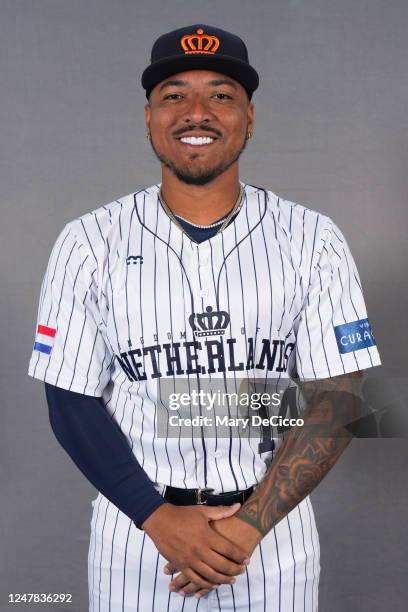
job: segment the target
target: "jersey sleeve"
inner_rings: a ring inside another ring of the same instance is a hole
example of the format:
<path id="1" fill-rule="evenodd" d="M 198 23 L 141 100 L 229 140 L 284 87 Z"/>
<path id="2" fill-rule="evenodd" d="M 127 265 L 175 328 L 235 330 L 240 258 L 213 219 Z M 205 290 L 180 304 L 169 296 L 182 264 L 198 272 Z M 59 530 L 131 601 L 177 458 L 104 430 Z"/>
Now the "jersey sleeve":
<path id="1" fill-rule="evenodd" d="M 77 238 L 70 222 L 66 225 L 59 235 L 53 247 L 42 283 L 39 302 L 33 349 L 29 363 L 28 375 L 59 387 L 86 395 L 101 396 L 110 379 L 110 372 L 113 356 L 106 339 L 105 326 L 98 307 L 98 294 L 96 284 L 97 263 L 94 257 Z"/>
<path id="2" fill-rule="evenodd" d="M 297 339 L 291 362 L 290 373 L 302 379 L 315 379 L 328 378 L 380 365 L 381 361 L 372 329 L 367 314 L 362 287 L 356 265 L 345 238 L 340 229 L 329 218 L 325 234 L 319 244 L 313 263 L 309 286 L 295 327 Z"/>

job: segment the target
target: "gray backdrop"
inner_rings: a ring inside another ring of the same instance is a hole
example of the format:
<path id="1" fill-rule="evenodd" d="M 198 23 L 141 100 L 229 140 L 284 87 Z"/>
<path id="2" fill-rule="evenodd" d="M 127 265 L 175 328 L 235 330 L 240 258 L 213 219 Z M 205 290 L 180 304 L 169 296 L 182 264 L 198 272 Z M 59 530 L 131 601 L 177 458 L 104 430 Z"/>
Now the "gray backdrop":
<path id="1" fill-rule="evenodd" d="M 87 608 L 87 554 L 92 500 L 97 493 L 75 467 L 55 439 L 49 425 L 43 385 L 27 376 L 41 281 L 52 245 L 64 224 L 83 213 L 160 179 L 159 167 L 144 137 L 144 93 L 139 83 L 153 40 L 165 31 L 200 21 L 231 30 L 246 38 L 252 62 L 260 72 L 261 86 L 254 96 L 256 114 L 255 135 L 241 159 L 241 179 L 271 188 L 275 193 L 330 215 L 345 233 L 359 269 L 372 322 L 384 365 L 369 376 L 404 377 L 407 334 L 405 319 L 407 289 L 406 268 L 408 80 L 407 63 L 408 3 L 404 0 L 256 0 L 250 2 L 179 0 L 1 0 L 0 29 L 1 99 L 1 325 L 1 517 L 0 611 L 10 610 L 9 592 L 72 592 L 73 604 L 54 609 L 84 612 Z M 402 440 L 356 440 L 313 496 L 321 540 L 322 564 L 320 603 L 322 612 L 404 610 L 407 597 L 406 532 L 406 447 Z"/>

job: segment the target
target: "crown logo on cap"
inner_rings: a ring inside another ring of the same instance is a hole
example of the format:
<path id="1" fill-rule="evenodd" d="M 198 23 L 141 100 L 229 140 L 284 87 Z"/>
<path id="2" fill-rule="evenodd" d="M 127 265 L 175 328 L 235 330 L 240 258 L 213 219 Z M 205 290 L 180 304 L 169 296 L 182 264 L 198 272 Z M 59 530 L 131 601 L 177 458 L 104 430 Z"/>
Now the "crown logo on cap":
<path id="1" fill-rule="evenodd" d="M 220 44 L 219 40 L 215 35 L 205 34 L 203 28 L 198 28 L 195 34 L 191 34 L 183 36 L 180 42 L 185 54 L 214 54 L 217 50 Z"/>

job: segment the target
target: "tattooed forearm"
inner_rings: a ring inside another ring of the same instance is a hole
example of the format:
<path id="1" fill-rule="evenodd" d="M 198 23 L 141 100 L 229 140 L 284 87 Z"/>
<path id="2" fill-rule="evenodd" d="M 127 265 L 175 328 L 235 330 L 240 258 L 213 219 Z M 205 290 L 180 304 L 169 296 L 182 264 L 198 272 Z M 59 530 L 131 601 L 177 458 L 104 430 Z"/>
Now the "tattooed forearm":
<path id="1" fill-rule="evenodd" d="M 293 428 L 284 440 L 263 480 L 235 516 L 256 528 L 263 536 L 268 532 L 316 487 L 333 466 L 352 439 L 352 435 L 345 425 L 358 419 L 360 415 L 361 403 L 356 393 L 356 378 L 361 378 L 361 372 L 353 375 L 341 376 L 323 381 L 309 382 L 303 385 L 303 392 L 307 402 L 307 408 L 303 417 L 305 424 L 300 428 Z"/>

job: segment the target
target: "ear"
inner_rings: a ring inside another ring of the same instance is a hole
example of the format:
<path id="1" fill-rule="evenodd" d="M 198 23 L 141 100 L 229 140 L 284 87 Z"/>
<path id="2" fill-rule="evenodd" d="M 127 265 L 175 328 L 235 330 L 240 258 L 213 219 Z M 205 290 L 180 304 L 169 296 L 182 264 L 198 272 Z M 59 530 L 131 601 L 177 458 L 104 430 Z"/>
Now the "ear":
<path id="1" fill-rule="evenodd" d="M 149 132 L 150 130 L 150 104 L 148 103 L 146 103 L 144 107 L 144 111 L 145 117 L 146 127 Z"/>
<path id="2" fill-rule="evenodd" d="M 248 131 L 253 131 L 254 123 L 254 105 L 251 101 L 248 105 L 247 110 L 247 127 Z"/>

